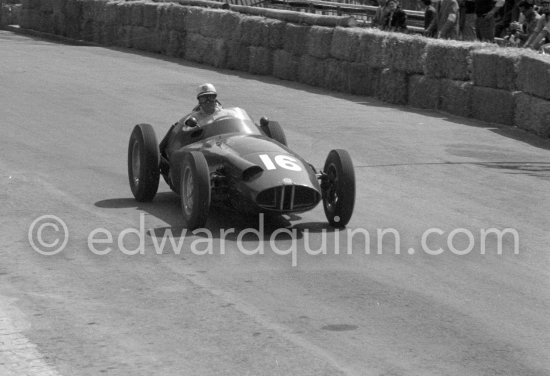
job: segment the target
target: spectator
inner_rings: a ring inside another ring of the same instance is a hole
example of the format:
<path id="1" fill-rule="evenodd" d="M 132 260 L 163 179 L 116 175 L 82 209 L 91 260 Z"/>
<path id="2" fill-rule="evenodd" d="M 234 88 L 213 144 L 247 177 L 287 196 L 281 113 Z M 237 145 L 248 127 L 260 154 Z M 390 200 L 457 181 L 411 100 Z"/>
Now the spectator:
<path id="1" fill-rule="evenodd" d="M 459 22 L 459 33 L 462 40 L 467 41 L 471 41 L 476 40 L 475 22 L 476 22 L 475 8 L 475 4 L 474 0 L 466 0 L 459 3 L 460 7 Z"/>
<path id="2" fill-rule="evenodd" d="M 387 4 L 388 10 L 383 25 L 383 30 L 392 31 L 403 32 L 407 32 L 407 23 L 406 25 L 407 17 L 406 13 L 400 8 L 397 0 L 389 0 Z"/>
<path id="3" fill-rule="evenodd" d="M 541 12 L 541 16 L 538 21 L 535 29 L 527 41 L 524 46 L 528 48 L 532 48 L 537 50 L 541 48 L 547 46 L 542 46 L 549 41 L 546 40 L 550 34 L 550 0 L 541 0 L 541 5 L 540 10 Z"/>
<path id="4" fill-rule="evenodd" d="M 437 16 L 437 38 L 450 39 L 457 39 L 458 35 L 459 18 L 459 6 L 457 0 L 443 0 L 438 3 Z"/>
<path id="5" fill-rule="evenodd" d="M 521 25 L 521 30 L 518 31 L 517 36 L 523 45 L 535 31 L 538 22 L 541 17 L 535 10 L 533 4 L 525 0 L 522 0 L 518 5 L 520 12 L 520 19 L 518 23 Z"/>
<path id="6" fill-rule="evenodd" d="M 432 3 L 432 0 L 422 0 L 423 4 L 425 5 L 424 26 L 425 31 L 424 35 L 428 37 L 436 37 L 437 33 L 437 12 L 435 8 Z"/>
<path id="7" fill-rule="evenodd" d="M 388 7 L 388 0 L 378 0 L 378 4 L 379 4 L 371 24 L 373 27 L 382 28 L 383 28 L 384 23 L 386 16 L 389 12 Z"/>
<path id="8" fill-rule="evenodd" d="M 511 22 L 510 25 L 507 30 L 507 34 L 504 37 L 504 42 L 505 40 L 504 46 L 511 47 L 520 47 L 522 43 L 521 36 L 523 29 L 522 25 L 518 22 Z"/>
<path id="9" fill-rule="evenodd" d="M 505 0 L 503 5 L 496 15 L 496 19 L 495 34 L 496 37 L 502 37 L 505 32 L 509 29 L 511 23 L 519 21 L 519 9 L 517 3 L 519 2 L 516 0 Z"/>
<path id="10" fill-rule="evenodd" d="M 504 0 L 497 0 L 493 7 L 493 0 L 475 0 L 475 7 L 476 21 L 475 26 L 477 39 L 484 41 L 493 42 L 495 34 L 495 14 L 504 4 Z"/>

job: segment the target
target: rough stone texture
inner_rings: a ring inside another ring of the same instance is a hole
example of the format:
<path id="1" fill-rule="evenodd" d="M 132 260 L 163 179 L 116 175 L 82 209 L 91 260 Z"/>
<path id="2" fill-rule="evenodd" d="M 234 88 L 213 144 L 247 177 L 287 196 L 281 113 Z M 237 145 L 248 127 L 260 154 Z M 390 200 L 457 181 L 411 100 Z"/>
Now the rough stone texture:
<path id="1" fill-rule="evenodd" d="M 104 13 L 101 21 L 110 26 L 114 26 L 118 25 L 119 19 L 118 8 L 119 10 L 118 4 L 113 2 L 109 2 L 105 4 Z"/>
<path id="2" fill-rule="evenodd" d="M 116 38 L 115 45 L 127 48 L 131 48 L 132 46 L 132 27 L 130 26 L 119 26 L 116 31 Z"/>
<path id="3" fill-rule="evenodd" d="M 168 32 L 168 44 L 166 48 L 166 53 L 168 56 L 179 57 L 183 57 L 185 54 L 185 34 L 177 31 L 172 30 Z"/>
<path id="4" fill-rule="evenodd" d="M 285 28 L 284 39 L 284 49 L 288 52 L 295 55 L 301 55 L 305 53 L 306 49 L 306 41 L 307 35 L 309 31 L 309 27 L 293 24 L 287 24 Z"/>
<path id="5" fill-rule="evenodd" d="M 330 57 L 331 44 L 332 42 L 333 28 L 324 27 L 316 26 L 312 26 L 309 31 L 307 35 L 306 46 L 306 50 L 309 55 L 315 57 L 323 59 Z"/>
<path id="6" fill-rule="evenodd" d="M 206 51 L 209 46 L 209 39 L 197 33 L 187 33 L 185 39 L 185 58 L 191 61 L 200 63 L 204 62 L 204 58 Z"/>
<path id="7" fill-rule="evenodd" d="M 385 48 L 386 58 L 385 62 L 389 68 L 409 73 L 423 73 L 426 55 L 426 51 L 427 39 L 423 37 L 417 36 L 397 34 L 390 34 L 386 39 L 386 43 Z"/>
<path id="8" fill-rule="evenodd" d="M 268 31 L 268 41 L 263 41 L 262 46 L 269 48 L 273 50 L 279 49 L 283 48 L 284 44 L 284 37 L 285 33 L 286 23 L 282 21 L 270 19 L 265 19 L 265 25 Z"/>
<path id="9" fill-rule="evenodd" d="M 413 75 L 409 77 L 408 90 L 408 104 L 414 107 L 428 109 L 438 109 L 440 106 L 441 88 L 441 84 L 440 80 L 427 77 L 423 75 Z"/>
<path id="10" fill-rule="evenodd" d="M 325 60 L 316 58 L 308 55 L 303 55 L 301 58 L 299 63 L 298 76 L 299 81 L 313 86 L 317 86 L 321 87 L 325 84 L 326 64 Z"/>
<path id="11" fill-rule="evenodd" d="M 249 71 L 249 67 L 250 51 L 248 46 L 243 44 L 239 40 L 235 40 L 228 43 L 227 61 L 227 68 L 247 72 Z"/>
<path id="12" fill-rule="evenodd" d="M 132 46 L 137 49 L 146 51 L 151 52 L 161 52 L 158 43 L 158 38 L 156 38 L 154 33 L 152 29 L 144 27 L 132 27 L 132 39 L 133 41 Z"/>
<path id="13" fill-rule="evenodd" d="M 135 2 L 131 4 L 131 25 L 134 26 L 139 26 L 143 25 L 143 17 L 145 5 L 145 3 L 141 2 Z"/>
<path id="14" fill-rule="evenodd" d="M 393 70 L 386 68 L 381 71 L 380 80 L 376 93 L 376 97 L 384 101 L 395 104 L 407 104 L 408 90 L 407 75 L 402 72 Z"/>
<path id="15" fill-rule="evenodd" d="M 472 50 L 484 48 L 488 45 L 479 42 L 470 43 L 448 40 L 439 40 L 429 39 L 426 46 L 426 56 L 424 68 L 425 75 L 435 78 L 447 78 L 457 80 L 467 81 L 471 79 L 472 66 L 471 55 Z"/>
<path id="16" fill-rule="evenodd" d="M 208 45 L 207 49 L 204 53 L 203 60 L 204 63 L 217 67 L 225 67 L 227 63 L 227 45 L 224 39 L 220 38 L 217 39 L 209 38 L 207 40 Z"/>
<path id="17" fill-rule="evenodd" d="M 353 62 L 358 61 L 360 56 L 360 39 L 363 29 L 355 28 L 346 28 L 338 27 L 334 29 L 330 50 L 330 55 L 337 59 Z"/>
<path id="18" fill-rule="evenodd" d="M 387 43 L 387 38 L 390 33 L 385 32 L 375 29 L 365 29 L 360 35 L 360 43 L 359 47 L 360 51 L 359 62 L 364 63 L 373 68 L 387 68 L 387 56 L 388 52 L 386 47 Z"/>
<path id="19" fill-rule="evenodd" d="M 350 75 L 350 63 L 345 61 L 334 59 L 326 60 L 325 71 L 325 81 L 323 86 L 329 89 L 344 92 L 349 92 L 351 87 L 350 80 L 353 79 Z"/>
<path id="20" fill-rule="evenodd" d="M 106 24 L 102 27 L 101 32 L 101 43 L 107 45 L 115 45 L 117 44 L 118 36 L 118 27 L 115 25 L 113 25 Z M 160 51 L 155 51 L 158 52 Z"/>
<path id="21" fill-rule="evenodd" d="M 472 90 L 472 115 L 474 118 L 489 122 L 509 125 L 513 125 L 514 117 L 515 93 L 509 91 L 489 88 L 474 86 Z"/>
<path id="22" fill-rule="evenodd" d="M 440 83 L 441 96 L 440 101 L 440 109 L 449 113 L 465 117 L 470 117 L 472 114 L 471 107 L 472 109 L 472 90 L 473 86 L 471 82 L 449 80 L 444 78 Z"/>
<path id="23" fill-rule="evenodd" d="M 550 58 L 546 55 L 540 55 L 530 52 L 522 56 L 521 56 L 518 67 L 517 88 L 527 93 L 545 99 L 550 100 Z"/>
<path id="24" fill-rule="evenodd" d="M 270 49 L 262 47 L 249 47 L 250 53 L 249 72 L 254 74 L 267 75 L 271 75 L 273 71 L 273 54 Z"/>
<path id="25" fill-rule="evenodd" d="M 20 21 L 22 27 L 107 44 L 112 44 L 166 54 L 212 65 L 260 74 L 271 74 L 282 79 L 297 80 L 312 85 L 362 95 L 374 95 L 388 102 L 426 108 L 436 108 L 461 116 L 470 116 L 487 121 L 510 125 L 515 124 L 543 136 L 548 134 L 548 108 L 550 97 L 550 58 L 527 50 L 498 48 L 487 44 L 437 40 L 385 32 L 373 29 L 313 27 L 227 11 L 164 3 L 152 3 L 140 1 L 110 2 L 103 0 L 23 0 Z M 521 95 L 513 90 L 522 90 Z"/>
<path id="26" fill-rule="evenodd" d="M 236 40 L 240 39 L 240 31 L 242 20 L 244 17 L 236 13 L 232 12 L 224 12 L 221 16 L 220 23 L 218 26 L 221 31 L 223 38 L 227 40 Z"/>
<path id="27" fill-rule="evenodd" d="M 517 49 L 495 47 L 472 51 L 473 74 L 472 75 L 473 81 L 476 86 L 480 86 L 510 90 L 516 90 L 516 83 L 519 60 L 521 56 Z"/>
<path id="28" fill-rule="evenodd" d="M 81 28 L 82 8 L 82 1 L 70 0 L 66 4 L 64 14 L 65 12 L 65 35 L 70 38 L 80 39 Z M 23 27 L 27 26 L 21 25 Z"/>
<path id="29" fill-rule="evenodd" d="M 518 127 L 535 133 L 540 136 L 547 138 L 550 137 L 550 102 L 524 93 L 520 93 L 515 96 L 515 123 Z"/>
<path id="30" fill-rule="evenodd" d="M 169 18 L 168 27 L 169 29 L 181 32 L 185 32 L 187 28 L 186 27 L 186 16 L 188 9 L 182 6 L 175 5 L 169 9 L 169 15 L 168 20 Z"/>
<path id="31" fill-rule="evenodd" d="M 217 39 L 225 37 L 224 30 L 219 26 L 222 24 L 222 20 L 224 16 L 227 12 L 223 10 L 207 9 L 204 13 L 204 22 L 200 26 L 200 34 L 206 37 L 211 38 Z"/>
<path id="32" fill-rule="evenodd" d="M 170 15 L 171 11 L 171 6 L 172 4 L 165 3 L 161 3 L 156 5 L 158 6 L 157 10 L 157 28 L 163 30 L 169 30 Z"/>
<path id="33" fill-rule="evenodd" d="M 241 43 L 252 46 L 259 46 L 266 43 L 264 42 L 268 40 L 268 31 L 267 26 L 262 17 L 247 17 L 242 20 L 241 25 Z"/>
<path id="34" fill-rule="evenodd" d="M 273 75 L 276 77 L 281 79 L 294 81 L 298 79 L 299 58 L 291 54 L 284 50 L 280 49 L 274 52 L 273 57 Z"/>
<path id="35" fill-rule="evenodd" d="M 159 5 L 156 3 L 146 3 L 144 4 L 143 15 L 143 26 L 149 28 L 156 28 L 157 26 L 158 12 Z"/>
<path id="36" fill-rule="evenodd" d="M 349 78 L 350 76 L 350 93 L 358 95 L 373 96 L 376 94 L 380 80 L 381 70 L 382 69 L 369 67 L 368 65 L 361 63 L 350 63 L 349 67 L 350 71 Z"/>
<path id="37" fill-rule="evenodd" d="M 200 34 L 203 23 L 206 21 L 206 10 L 202 8 L 194 7 L 187 7 L 184 17 L 185 31 L 189 33 L 193 33 Z"/>
<path id="38" fill-rule="evenodd" d="M 116 8 L 116 13 L 117 23 L 120 25 L 131 25 L 132 21 L 132 7 L 131 3 L 121 2 L 116 2 L 118 3 L 114 3 Z M 71 1 L 68 3 L 78 4 L 82 4 L 82 2 L 78 1 Z"/>
<path id="39" fill-rule="evenodd" d="M 25 9 L 33 9 L 40 8 L 41 2 L 40 0 L 21 0 L 22 8 Z"/>

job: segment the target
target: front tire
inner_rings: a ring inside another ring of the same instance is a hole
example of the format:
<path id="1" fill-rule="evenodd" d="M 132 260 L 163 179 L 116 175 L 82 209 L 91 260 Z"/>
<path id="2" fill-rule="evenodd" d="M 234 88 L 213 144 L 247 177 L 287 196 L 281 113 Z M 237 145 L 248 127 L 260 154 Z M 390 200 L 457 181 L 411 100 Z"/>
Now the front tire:
<path id="1" fill-rule="evenodd" d="M 159 165 L 159 150 L 155 134 L 151 125 L 147 124 L 139 124 L 134 127 L 130 137 L 128 151 L 128 171 L 129 183 L 133 194 L 136 200 L 140 202 L 147 202 L 152 201 L 156 194 L 158 189 L 160 172 Z"/>
<path id="2" fill-rule="evenodd" d="M 211 189 L 209 167 L 203 154 L 199 152 L 191 152 L 185 155 L 182 165 L 180 191 L 181 203 L 184 225 L 187 229 L 192 230 L 204 226 L 207 220 L 209 210 L 211 201 Z"/>
<path id="3" fill-rule="evenodd" d="M 323 205 L 326 217 L 330 224 L 335 227 L 342 227 L 346 226 L 351 218 L 353 212 L 355 200 L 355 175 L 352 161 L 347 151 L 341 149 L 337 149 L 331 151 L 328 155 L 324 167 L 325 179 L 322 183 L 323 197 Z"/>

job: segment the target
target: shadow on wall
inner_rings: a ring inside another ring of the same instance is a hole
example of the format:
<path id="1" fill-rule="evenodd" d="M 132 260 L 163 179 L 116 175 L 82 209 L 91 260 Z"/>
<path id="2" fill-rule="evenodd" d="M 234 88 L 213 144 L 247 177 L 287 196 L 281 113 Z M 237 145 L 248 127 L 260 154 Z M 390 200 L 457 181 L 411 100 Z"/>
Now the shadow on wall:
<path id="1" fill-rule="evenodd" d="M 20 18 L 22 7 L 22 5 L 20 4 L 1 3 L 0 16 L 0 26 L 13 25 L 18 25 L 20 22 Z"/>
<path id="2" fill-rule="evenodd" d="M 496 134 L 522 142 L 541 149 L 550 150 L 550 139 L 545 139 L 518 128 L 494 123 L 489 123 L 479 120 L 446 113 L 440 110 L 428 109 L 422 109 L 405 105 L 390 104 L 372 96 L 360 96 L 309 85 L 304 83 L 280 79 L 275 77 L 263 75 L 257 75 L 241 71 L 224 68 L 216 68 L 209 65 L 193 62 L 176 57 L 171 57 L 157 53 L 144 51 L 122 47 L 97 45 L 90 43 L 73 41 L 69 39 L 55 40 L 56 43 L 76 45 L 91 45 L 114 50 L 162 60 L 183 66 L 209 70 L 214 70 L 221 73 L 235 76 L 250 80 L 254 80 L 280 86 L 286 88 L 305 91 L 319 95 L 328 96 L 349 101 L 369 107 L 386 108 L 394 109 L 399 111 L 415 113 L 429 116 L 439 118 L 446 121 L 469 126 L 487 128 Z M 44 39 L 34 35 L 35 40 Z M 43 37 L 49 38 L 49 34 L 42 34 Z"/>

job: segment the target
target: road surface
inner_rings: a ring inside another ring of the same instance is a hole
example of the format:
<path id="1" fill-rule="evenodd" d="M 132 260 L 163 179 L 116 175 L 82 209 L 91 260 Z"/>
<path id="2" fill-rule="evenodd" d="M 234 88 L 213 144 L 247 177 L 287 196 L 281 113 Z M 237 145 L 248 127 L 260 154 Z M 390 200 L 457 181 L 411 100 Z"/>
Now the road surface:
<path id="1" fill-rule="evenodd" d="M 525 132 L 438 113 L 388 105 L 374 99 L 335 93 L 277 79 L 212 68 L 130 50 L 66 44 L 1 31 L 0 36 L 0 184 L 0 375 L 513 375 L 550 375 L 550 275 L 549 238 L 550 144 Z M 162 181 L 155 202 L 141 205 L 133 200 L 127 181 L 126 160 L 128 138 L 135 123 L 152 123 L 160 140 L 170 125 L 195 106 L 195 87 L 202 82 L 214 82 L 223 106 L 243 106 L 255 120 L 264 115 L 283 124 L 290 146 L 319 168 L 331 148 L 346 148 L 356 166 L 357 196 L 355 212 L 347 229 L 338 231 L 327 226 L 322 207 L 301 215 L 263 223 L 262 240 L 252 230 L 260 227 L 260 218 L 247 218 L 218 209 L 209 217 L 205 231 L 191 235 L 182 231 L 179 200 Z M 68 234 L 64 249 L 54 255 L 40 254 L 63 245 L 63 223 Z M 481 235 L 490 229 L 503 230 L 500 255 L 497 235 Z"/>

